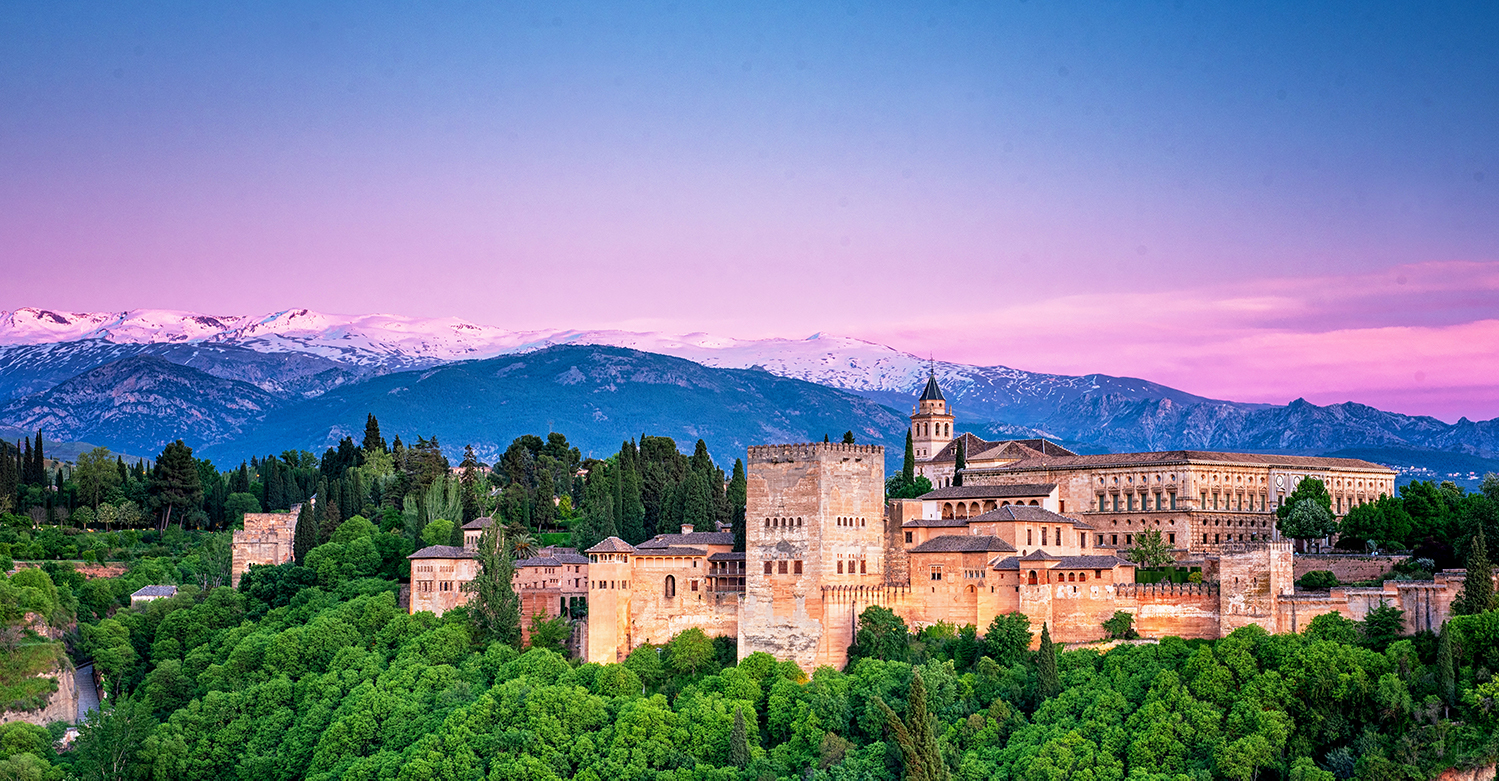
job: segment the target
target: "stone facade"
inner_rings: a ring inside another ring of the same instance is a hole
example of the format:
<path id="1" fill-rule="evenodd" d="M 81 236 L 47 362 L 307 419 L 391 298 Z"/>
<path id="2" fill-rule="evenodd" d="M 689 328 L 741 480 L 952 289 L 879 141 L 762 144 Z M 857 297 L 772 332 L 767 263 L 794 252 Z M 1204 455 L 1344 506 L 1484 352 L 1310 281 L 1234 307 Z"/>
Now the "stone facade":
<path id="1" fill-rule="evenodd" d="M 277 566 L 293 559 L 293 543 L 300 504 L 286 513 L 245 513 L 242 530 L 233 531 L 231 549 L 231 586 L 236 588 L 242 576 L 251 564 Z"/>

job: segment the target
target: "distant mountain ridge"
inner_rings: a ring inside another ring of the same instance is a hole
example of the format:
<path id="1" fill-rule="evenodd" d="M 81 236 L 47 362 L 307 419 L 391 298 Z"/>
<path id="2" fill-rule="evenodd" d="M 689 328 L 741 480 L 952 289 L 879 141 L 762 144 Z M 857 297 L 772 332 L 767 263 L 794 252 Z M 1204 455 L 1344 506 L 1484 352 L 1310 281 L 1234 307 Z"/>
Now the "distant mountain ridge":
<path id="1" fill-rule="evenodd" d="M 1499 450 L 1499 422 L 1444 421 L 1385 412 L 1354 403 L 1318 407 L 1301 400 L 1285 406 L 1208 399 L 1144 380 L 1103 375 L 1067 376 L 926 360 L 877 343 L 821 334 L 805 339 L 732 339 L 708 335 L 564 330 L 511 331 L 450 318 L 421 319 L 389 315 L 331 315 L 300 309 L 250 316 L 223 316 L 156 310 L 98 313 L 22 309 L 0 313 L 0 400 L 10 399 L 0 411 L 0 423 L 51 419 L 32 409 L 39 399 L 21 401 L 107 364 L 134 357 L 154 357 L 223 380 L 248 383 L 267 396 L 255 405 L 285 409 L 301 401 L 348 390 L 397 372 L 432 369 L 567 346 L 611 346 L 685 359 L 710 369 L 754 369 L 851 393 L 905 415 L 929 371 L 934 371 L 958 414 L 960 427 L 993 436 L 1048 436 L 1088 450 L 1141 450 L 1191 448 L 1320 452 L 1350 448 L 1442 450 L 1489 457 Z M 251 426 L 229 409 L 215 443 L 228 443 Z"/>

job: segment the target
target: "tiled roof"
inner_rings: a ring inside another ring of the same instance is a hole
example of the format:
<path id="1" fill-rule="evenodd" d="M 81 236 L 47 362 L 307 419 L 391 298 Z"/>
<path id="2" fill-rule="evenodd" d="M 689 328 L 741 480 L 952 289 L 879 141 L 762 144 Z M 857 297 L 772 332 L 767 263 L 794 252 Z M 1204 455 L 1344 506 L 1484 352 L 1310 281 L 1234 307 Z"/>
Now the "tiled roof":
<path id="1" fill-rule="evenodd" d="M 632 553 L 636 550 L 627 543 L 616 536 L 611 536 L 585 551 L 585 553 Z"/>
<path id="2" fill-rule="evenodd" d="M 1079 521 L 1050 511 L 1040 507 L 1027 505 L 1007 505 L 970 517 L 968 523 L 1002 522 L 1017 521 L 1077 525 Z"/>
<path id="3" fill-rule="evenodd" d="M 1179 465 L 1192 462 L 1259 465 L 1263 466 L 1306 469 L 1327 468 L 1392 471 L 1388 468 L 1361 459 L 1181 450 L 1136 453 L 1075 455 L 1025 459 L 1004 466 L 982 471 L 1007 472 L 1030 469 L 1066 469 Z"/>
<path id="4" fill-rule="evenodd" d="M 407 559 L 429 559 L 446 558 L 450 559 L 473 558 L 475 553 L 467 548 L 444 545 L 434 545 L 423 548 L 408 556 Z"/>
<path id="5" fill-rule="evenodd" d="M 1047 496 L 1057 488 L 1056 484 L 981 485 L 968 485 L 939 488 L 919 497 L 919 500 L 1002 498 L 1023 497 L 1040 497 Z"/>
<path id="6" fill-rule="evenodd" d="M 968 454 L 978 452 L 992 448 L 998 443 L 989 442 L 967 432 L 963 432 L 949 442 L 930 459 L 931 462 L 952 462 L 956 460 L 957 442 L 962 441 L 965 451 L 965 460 Z"/>
<path id="7" fill-rule="evenodd" d="M 728 552 L 726 553 L 715 553 L 708 557 L 709 561 L 744 561 L 747 555 L 743 552 Z"/>
<path id="8" fill-rule="evenodd" d="M 149 585 L 141 588 L 131 594 L 132 597 L 169 597 L 174 596 L 177 592 L 177 586 L 173 585 Z"/>
<path id="9" fill-rule="evenodd" d="M 732 532 L 693 532 L 688 534 L 659 534 L 635 547 L 639 550 L 667 547 L 674 545 L 734 545 L 734 536 Z"/>
<path id="10" fill-rule="evenodd" d="M 1061 557 L 1061 562 L 1057 568 L 1064 569 L 1099 569 L 1112 568 L 1118 566 L 1135 566 L 1132 562 L 1113 555 L 1088 555 L 1084 556 L 1069 556 Z"/>
<path id="11" fill-rule="evenodd" d="M 1118 566 L 1134 566 L 1131 562 L 1112 555 L 1071 556 L 1061 557 L 1045 555 L 1037 556 L 1037 551 L 1024 557 L 1008 557 L 992 564 L 995 570 L 1014 570 L 1019 569 L 1022 561 L 1057 561 L 1058 563 L 1054 569 L 1109 569 Z"/>
<path id="12" fill-rule="evenodd" d="M 701 548 L 678 546 L 647 548 L 642 546 L 636 549 L 637 554 L 643 556 L 706 556 L 706 550 Z"/>
<path id="13" fill-rule="evenodd" d="M 515 567 L 519 568 L 524 567 L 553 567 L 560 566 L 561 562 L 556 558 L 548 556 L 536 556 L 528 558 L 517 560 L 513 563 Z"/>
<path id="14" fill-rule="evenodd" d="M 1016 550 L 1011 544 L 998 537 L 986 535 L 942 535 L 930 539 L 911 549 L 909 553 L 958 552 L 1012 552 Z"/>
<path id="15" fill-rule="evenodd" d="M 463 524 L 462 528 L 466 530 L 479 529 L 487 528 L 493 525 L 493 518 L 486 516 L 477 518 L 467 523 Z"/>
<path id="16" fill-rule="evenodd" d="M 902 524 L 903 528 L 941 528 L 964 527 L 968 525 L 969 520 L 965 518 L 953 518 L 923 519 L 917 518 Z"/>
<path id="17" fill-rule="evenodd" d="M 934 375 L 929 375 L 928 381 L 919 399 L 921 401 L 927 401 L 936 400 L 945 401 L 945 398 L 936 380 Z"/>
<path id="18" fill-rule="evenodd" d="M 572 551 L 571 553 L 555 553 L 552 557 L 562 564 L 566 565 L 571 564 L 587 564 L 591 561 L 587 557 Z"/>
<path id="19" fill-rule="evenodd" d="M 1059 557 L 1051 555 L 1042 550 L 1038 549 L 1019 557 L 1023 560 L 1028 561 L 1046 561 L 1044 560 L 1060 561 Z"/>

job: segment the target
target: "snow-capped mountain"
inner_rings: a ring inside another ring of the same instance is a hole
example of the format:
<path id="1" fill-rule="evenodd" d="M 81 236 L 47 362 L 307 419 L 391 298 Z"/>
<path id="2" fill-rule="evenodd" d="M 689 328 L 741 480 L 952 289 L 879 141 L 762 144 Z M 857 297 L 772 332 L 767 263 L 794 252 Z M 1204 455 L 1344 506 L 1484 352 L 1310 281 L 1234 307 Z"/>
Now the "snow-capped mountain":
<path id="1" fill-rule="evenodd" d="M 1079 377 L 1028 372 L 1001 366 L 983 367 L 929 360 L 879 344 L 847 337 L 817 334 L 805 339 L 735 339 L 700 333 L 680 335 L 609 330 L 562 330 L 513 331 L 451 318 L 414 318 L 387 314 L 334 315 L 299 309 L 254 316 L 226 316 L 162 310 L 136 310 L 113 313 L 75 313 L 26 308 L 0 314 L 0 347 L 0 374 L 8 363 L 35 364 L 34 355 L 23 361 L 16 347 L 46 348 L 52 361 L 67 353 L 69 369 L 86 370 L 78 343 L 113 359 L 123 357 L 119 345 L 189 345 L 242 348 L 261 353 L 294 353 L 315 356 L 352 368 L 361 376 L 533 350 L 563 344 L 614 346 L 679 357 L 714 368 L 760 368 L 778 376 L 800 379 L 857 393 L 902 410 L 932 370 L 965 414 L 981 419 L 1032 425 L 1045 419 L 1057 405 L 1088 395 L 1116 394 L 1131 400 L 1167 398 L 1183 404 L 1207 400 L 1146 381 L 1091 375 Z M 273 378 L 258 379 L 206 370 L 219 376 L 250 381 L 274 393 Z M 15 389 L 33 393 L 46 387 L 46 380 L 36 379 Z M 318 388 L 302 383 L 302 395 L 316 395 Z"/>
<path id="2" fill-rule="evenodd" d="M 393 373 L 561 347 L 618 347 L 685 359 L 712 369 L 758 369 L 776 376 L 840 389 L 904 413 L 931 370 L 936 373 L 964 428 L 999 437 L 1040 432 L 1085 449 L 1134 450 L 1200 447 L 1318 452 L 1346 447 L 1414 447 L 1487 455 L 1499 450 L 1499 421 L 1453 425 L 1350 405 L 1282 407 L 1207 399 L 1144 380 L 1097 375 L 1073 376 L 1036 373 L 1005 367 L 936 362 L 880 344 L 822 333 L 803 339 L 734 339 L 699 333 L 681 335 L 607 330 L 510 330 L 449 318 L 416 318 L 384 314 L 332 315 L 299 308 L 261 315 L 216 315 L 160 310 L 90 313 L 21 309 L 0 314 L 0 401 L 28 397 L 27 404 L 10 404 L 6 418 L 31 421 L 41 394 L 98 367 L 139 357 L 155 357 L 224 380 L 248 383 L 272 397 L 280 410 Z"/>

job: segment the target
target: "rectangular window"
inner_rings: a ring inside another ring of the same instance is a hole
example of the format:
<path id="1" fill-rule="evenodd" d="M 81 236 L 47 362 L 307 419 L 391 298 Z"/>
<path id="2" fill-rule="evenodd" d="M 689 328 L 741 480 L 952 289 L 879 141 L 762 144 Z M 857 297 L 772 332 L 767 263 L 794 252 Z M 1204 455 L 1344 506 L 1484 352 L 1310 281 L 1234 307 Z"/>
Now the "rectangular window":
<path id="1" fill-rule="evenodd" d="M 904 535 L 905 539 L 905 543 L 910 544 L 913 540 L 913 533 L 908 531 Z"/>
<path id="2" fill-rule="evenodd" d="M 690 590 L 696 592 L 694 591 L 698 591 L 698 580 L 690 580 Z"/>
<path id="3" fill-rule="evenodd" d="M 1134 500 L 1135 498 L 1133 494 L 1131 494 L 1126 496 L 1126 510 L 1130 512 L 1134 512 Z"/>
<path id="4" fill-rule="evenodd" d="M 930 569 L 930 580 L 934 581 L 938 581 L 942 580 L 942 569 L 941 565 L 933 565 Z"/>
<path id="5" fill-rule="evenodd" d="M 1205 490 L 1201 494 L 1201 508 L 1205 510 L 1208 508 L 1208 494 Z"/>
<path id="6" fill-rule="evenodd" d="M 1132 545 L 1132 534 L 1126 534 L 1126 546 Z"/>
<path id="7" fill-rule="evenodd" d="M 1174 545 L 1176 541 L 1174 532 L 1173 533 L 1168 534 L 1168 542 L 1173 545 Z"/>
<path id="8" fill-rule="evenodd" d="M 861 559 L 859 563 L 859 570 L 860 574 L 867 574 L 867 560 Z"/>
<path id="9" fill-rule="evenodd" d="M 1113 498 L 1113 512 L 1120 512 L 1120 498 L 1117 494 Z"/>
<path id="10" fill-rule="evenodd" d="M 836 567 L 837 574 L 843 574 L 844 570 L 844 564 L 842 560 L 838 560 Z"/>
<path id="11" fill-rule="evenodd" d="M 1027 545 L 1033 545 L 1033 530 L 1029 528 L 1027 530 Z"/>
<path id="12" fill-rule="evenodd" d="M 1046 547 L 1048 539 L 1048 531 L 1046 527 L 1041 527 L 1041 545 Z"/>
<path id="13" fill-rule="evenodd" d="M 1115 534 L 1110 535 L 1111 539 L 1110 545 L 1118 546 L 1118 536 L 1119 535 Z"/>
<path id="14" fill-rule="evenodd" d="M 1207 544 L 1208 542 L 1208 535 L 1207 533 L 1203 533 L 1203 541 L 1202 539 L 1203 544 Z"/>
<path id="15" fill-rule="evenodd" d="M 1218 534 L 1214 534 L 1214 540 L 1213 540 L 1215 544 L 1220 542 L 1220 535 Z"/>
<path id="16" fill-rule="evenodd" d="M 1101 494 L 1098 497 L 1098 508 L 1099 512 L 1103 512 L 1107 511 L 1106 501 L 1106 497 Z"/>
<path id="17" fill-rule="evenodd" d="M 1174 510 L 1177 509 L 1176 499 L 1176 495 L 1174 492 L 1169 494 L 1170 500 L 1170 509 Z"/>
<path id="18" fill-rule="evenodd" d="M 779 560 L 777 570 L 778 574 L 788 574 L 788 560 Z"/>
<path id="19" fill-rule="evenodd" d="M 1154 504 L 1154 509 L 1158 511 L 1163 509 L 1162 500 L 1162 496 L 1160 492 L 1156 492 L 1154 495 L 1155 499 Z"/>
<path id="20" fill-rule="evenodd" d="M 1087 547 L 1087 537 L 1086 533 L 1079 533 L 1079 545 L 1082 549 Z"/>
<path id="21" fill-rule="evenodd" d="M 773 566 L 771 561 L 766 561 L 764 564 L 764 574 L 768 575 L 772 574 L 772 566 Z"/>
<path id="22" fill-rule="evenodd" d="M 1056 527 L 1054 537 L 1057 545 L 1063 545 L 1063 540 L 1062 531 L 1060 527 Z"/>

